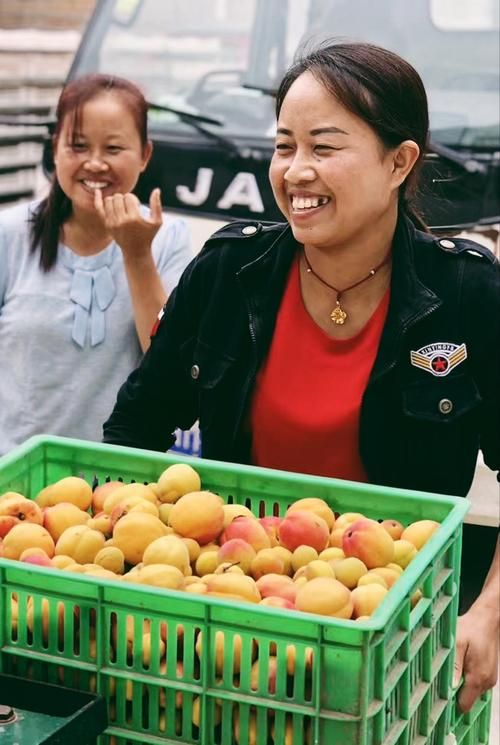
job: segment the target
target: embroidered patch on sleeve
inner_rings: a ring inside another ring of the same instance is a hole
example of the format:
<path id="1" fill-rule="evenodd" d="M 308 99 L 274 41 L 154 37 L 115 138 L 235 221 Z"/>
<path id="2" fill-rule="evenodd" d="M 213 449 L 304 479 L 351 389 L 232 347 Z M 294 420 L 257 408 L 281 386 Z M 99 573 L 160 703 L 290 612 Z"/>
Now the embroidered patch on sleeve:
<path id="1" fill-rule="evenodd" d="M 150 334 L 150 338 L 153 338 L 156 334 L 162 319 L 163 318 L 165 309 L 162 307 L 154 324 Z"/>
<path id="2" fill-rule="evenodd" d="M 417 351 L 410 351 L 410 360 L 412 365 L 420 368 L 430 373 L 435 376 L 440 377 L 448 375 L 453 369 L 467 358 L 467 351 L 465 343 L 459 345 L 439 342 L 428 345 L 421 348 Z"/>

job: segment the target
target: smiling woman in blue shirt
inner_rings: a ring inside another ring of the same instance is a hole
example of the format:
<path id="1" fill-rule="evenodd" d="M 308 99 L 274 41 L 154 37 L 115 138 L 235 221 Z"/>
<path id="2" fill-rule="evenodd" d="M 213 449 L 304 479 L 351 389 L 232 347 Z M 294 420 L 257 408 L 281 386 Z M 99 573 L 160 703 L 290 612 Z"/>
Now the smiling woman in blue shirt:
<path id="1" fill-rule="evenodd" d="M 186 223 L 163 215 L 159 191 L 153 190 L 148 209 L 131 193 L 150 158 L 152 146 L 147 136 L 147 105 L 139 88 L 124 79 L 98 74 L 73 81 L 61 92 L 53 141 L 56 170 L 48 196 L 43 200 L 8 208 L 0 214 L 0 455 L 34 434 L 45 433 L 95 440 L 100 440 L 100 424 L 113 405 L 119 385 L 140 360 L 149 345 L 151 329 L 158 314 L 192 256 Z"/>

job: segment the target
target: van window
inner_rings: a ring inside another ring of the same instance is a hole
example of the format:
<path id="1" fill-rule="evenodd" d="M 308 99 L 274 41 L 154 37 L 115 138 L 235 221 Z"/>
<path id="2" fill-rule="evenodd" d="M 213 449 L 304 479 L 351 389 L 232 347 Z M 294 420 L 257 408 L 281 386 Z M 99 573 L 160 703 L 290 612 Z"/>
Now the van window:
<path id="1" fill-rule="evenodd" d="M 497 64 L 499 49 L 497 0 L 420 0 L 411 4 L 397 0 L 188 0 L 110 0 L 104 12 L 96 15 L 92 32 L 81 49 L 71 75 L 98 70 L 129 77 L 141 85 L 150 101 L 210 117 L 219 121 L 220 126 L 206 124 L 214 133 L 237 137 L 269 138 L 274 132 L 274 114 L 272 93 L 298 47 L 327 38 L 371 41 L 398 52 L 415 66 L 422 76 L 429 95 L 432 136 L 435 141 L 452 146 L 497 147 L 499 139 L 499 74 Z M 194 129 L 173 113 L 153 111 L 150 119 L 156 130 L 180 134 L 187 139 L 201 139 Z"/>
<path id="2" fill-rule="evenodd" d="M 476 0 L 472 2 L 468 0 L 431 0 L 430 7 L 431 17 L 435 25 L 442 31 L 499 31 L 500 6 L 496 0 Z"/>

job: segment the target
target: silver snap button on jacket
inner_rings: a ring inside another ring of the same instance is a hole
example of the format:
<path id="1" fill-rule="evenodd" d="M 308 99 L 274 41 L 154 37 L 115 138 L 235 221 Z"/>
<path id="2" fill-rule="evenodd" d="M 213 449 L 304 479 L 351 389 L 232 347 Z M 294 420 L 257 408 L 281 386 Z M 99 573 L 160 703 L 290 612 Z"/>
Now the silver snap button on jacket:
<path id="1" fill-rule="evenodd" d="M 443 239 L 439 241 L 440 245 L 444 248 L 450 249 L 455 248 L 455 243 L 452 241 L 448 239 Z"/>
<path id="2" fill-rule="evenodd" d="M 196 364 L 191 367 L 191 376 L 194 380 L 198 379 L 200 370 L 198 364 L 197 366 Z"/>
<path id="3" fill-rule="evenodd" d="M 243 228 L 242 229 L 242 234 L 247 235 L 252 235 L 256 233 L 258 229 L 254 226 L 250 225 Z"/>
<path id="4" fill-rule="evenodd" d="M 452 411 L 453 407 L 453 404 L 451 400 L 445 398 L 445 399 L 440 400 L 439 405 L 439 411 L 443 414 L 448 414 Z"/>

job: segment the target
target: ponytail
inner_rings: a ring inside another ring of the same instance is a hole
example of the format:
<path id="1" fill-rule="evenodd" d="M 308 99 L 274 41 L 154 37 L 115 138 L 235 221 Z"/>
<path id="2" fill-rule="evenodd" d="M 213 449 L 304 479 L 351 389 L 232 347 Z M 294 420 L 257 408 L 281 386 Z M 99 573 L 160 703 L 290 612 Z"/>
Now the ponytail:
<path id="1" fill-rule="evenodd" d="M 407 217 L 408 217 L 417 230 L 427 233 L 431 232 L 426 222 L 422 213 L 415 203 L 415 199 L 408 200 L 404 192 L 400 192 L 399 207 L 400 211 Z"/>
<path id="2" fill-rule="evenodd" d="M 31 252 L 36 253 L 39 249 L 40 253 L 39 265 L 45 273 L 50 271 L 56 263 L 61 227 L 71 214 L 72 207 L 71 202 L 64 192 L 54 176 L 48 196 L 39 204 L 32 218 L 31 235 Z"/>

